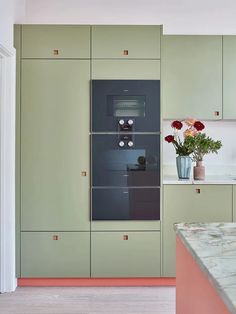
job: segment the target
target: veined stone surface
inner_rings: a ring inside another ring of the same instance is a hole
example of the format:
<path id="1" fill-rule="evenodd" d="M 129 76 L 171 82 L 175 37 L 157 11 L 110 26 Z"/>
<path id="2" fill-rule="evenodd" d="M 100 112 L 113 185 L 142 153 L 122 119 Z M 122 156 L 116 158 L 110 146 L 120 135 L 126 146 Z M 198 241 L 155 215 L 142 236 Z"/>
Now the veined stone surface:
<path id="1" fill-rule="evenodd" d="M 176 232 L 203 272 L 207 275 L 209 280 L 214 286 L 232 313 L 236 313 L 236 223 L 182 223 L 180 224 L 175 224 L 175 228 Z"/>

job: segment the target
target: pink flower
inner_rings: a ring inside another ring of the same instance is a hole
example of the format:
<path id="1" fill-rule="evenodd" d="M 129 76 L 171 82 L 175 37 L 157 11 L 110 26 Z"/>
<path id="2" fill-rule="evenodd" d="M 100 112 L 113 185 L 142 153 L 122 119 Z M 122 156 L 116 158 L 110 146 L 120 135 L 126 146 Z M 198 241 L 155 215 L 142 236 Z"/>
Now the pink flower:
<path id="1" fill-rule="evenodd" d="M 186 119 L 185 122 L 188 126 L 193 126 L 195 124 L 196 120 L 192 118 L 188 118 L 190 119 Z"/>

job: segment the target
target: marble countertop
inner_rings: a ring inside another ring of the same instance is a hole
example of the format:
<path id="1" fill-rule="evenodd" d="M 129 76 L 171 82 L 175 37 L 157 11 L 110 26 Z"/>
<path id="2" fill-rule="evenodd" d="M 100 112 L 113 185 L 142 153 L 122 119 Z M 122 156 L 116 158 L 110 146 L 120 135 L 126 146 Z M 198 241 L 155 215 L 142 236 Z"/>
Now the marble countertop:
<path id="1" fill-rule="evenodd" d="M 164 185 L 179 184 L 220 184 L 232 185 L 236 184 L 236 176 L 231 177 L 229 176 L 206 176 L 206 179 L 204 180 L 193 180 L 193 178 L 188 179 L 190 180 L 184 179 L 178 179 L 178 177 L 176 176 L 164 176 L 163 179 L 163 183 Z"/>
<path id="2" fill-rule="evenodd" d="M 208 278 L 212 283 L 232 313 L 236 313 L 236 223 L 182 223 L 180 224 L 175 224 L 175 228 L 176 232 L 201 269 L 208 277 Z"/>

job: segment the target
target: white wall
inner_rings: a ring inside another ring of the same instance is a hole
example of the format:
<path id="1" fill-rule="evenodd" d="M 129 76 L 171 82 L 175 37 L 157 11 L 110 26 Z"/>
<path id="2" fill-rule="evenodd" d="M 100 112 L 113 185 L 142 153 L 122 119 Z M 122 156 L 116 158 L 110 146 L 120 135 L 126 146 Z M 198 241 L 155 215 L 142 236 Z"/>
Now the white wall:
<path id="1" fill-rule="evenodd" d="M 222 140 L 223 147 L 219 150 L 218 154 L 210 154 L 204 157 L 204 163 L 206 167 L 206 175 L 231 175 L 236 176 L 236 141 L 235 137 L 236 131 L 236 121 L 203 121 L 206 127 L 203 132 L 204 132 L 211 137 L 216 140 Z M 169 134 L 173 134 L 173 130 L 170 125 L 172 121 L 163 121 L 163 155 L 164 175 L 176 175 L 175 157 L 176 157 L 175 151 L 173 145 L 168 143 L 164 141 L 164 137 Z"/>
<path id="2" fill-rule="evenodd" d="M 77 24 L 153 24 L 155 25 L 164 24 L 164 34 L 236 34 L 236 0 L 200 0 L 196 1 L 184 0 L 173 1 L 173 0 L 95 0 L 26 0 L 26 23 L 39 23 Z"/>
<path id="3" fill-rule="evenodd" d="M 14 23 L 17 23 L 23 20 L 24 20 L 25 8 L 25 0 L 0 0 L 0 44 L 9 50 L 11 50 L 13 46 L 13 27 Z"/>

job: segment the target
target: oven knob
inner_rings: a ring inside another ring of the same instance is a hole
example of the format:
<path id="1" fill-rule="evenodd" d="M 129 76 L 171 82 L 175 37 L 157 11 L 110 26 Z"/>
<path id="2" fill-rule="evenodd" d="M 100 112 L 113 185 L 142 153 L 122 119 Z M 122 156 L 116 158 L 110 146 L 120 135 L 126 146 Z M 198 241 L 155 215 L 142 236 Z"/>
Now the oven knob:
<path id="1" fill-rule="evenodd" d="M 134 121 L 131 119 L 128 120 L 128 125 L 131 126 L 133 125 Z"/>
<path id="2" fill-rule="evenodd" d="M 120 126 L 124 125 L 125 121 L 122 119 L 120 120 L 119 121 L 119 125 L 122 125 Z"/>
<path id="3" fill-rule="evenodd" d="M 133 141 L 129 141 L 128 144 L 129 147 L 133 147 L 134 144 Z"/>
<path id="4" fill-rule="evenodd" d="M 119 144 L 120 147 L 124 147 L 125 144 L 124 141 L 120 141 Z"/>

